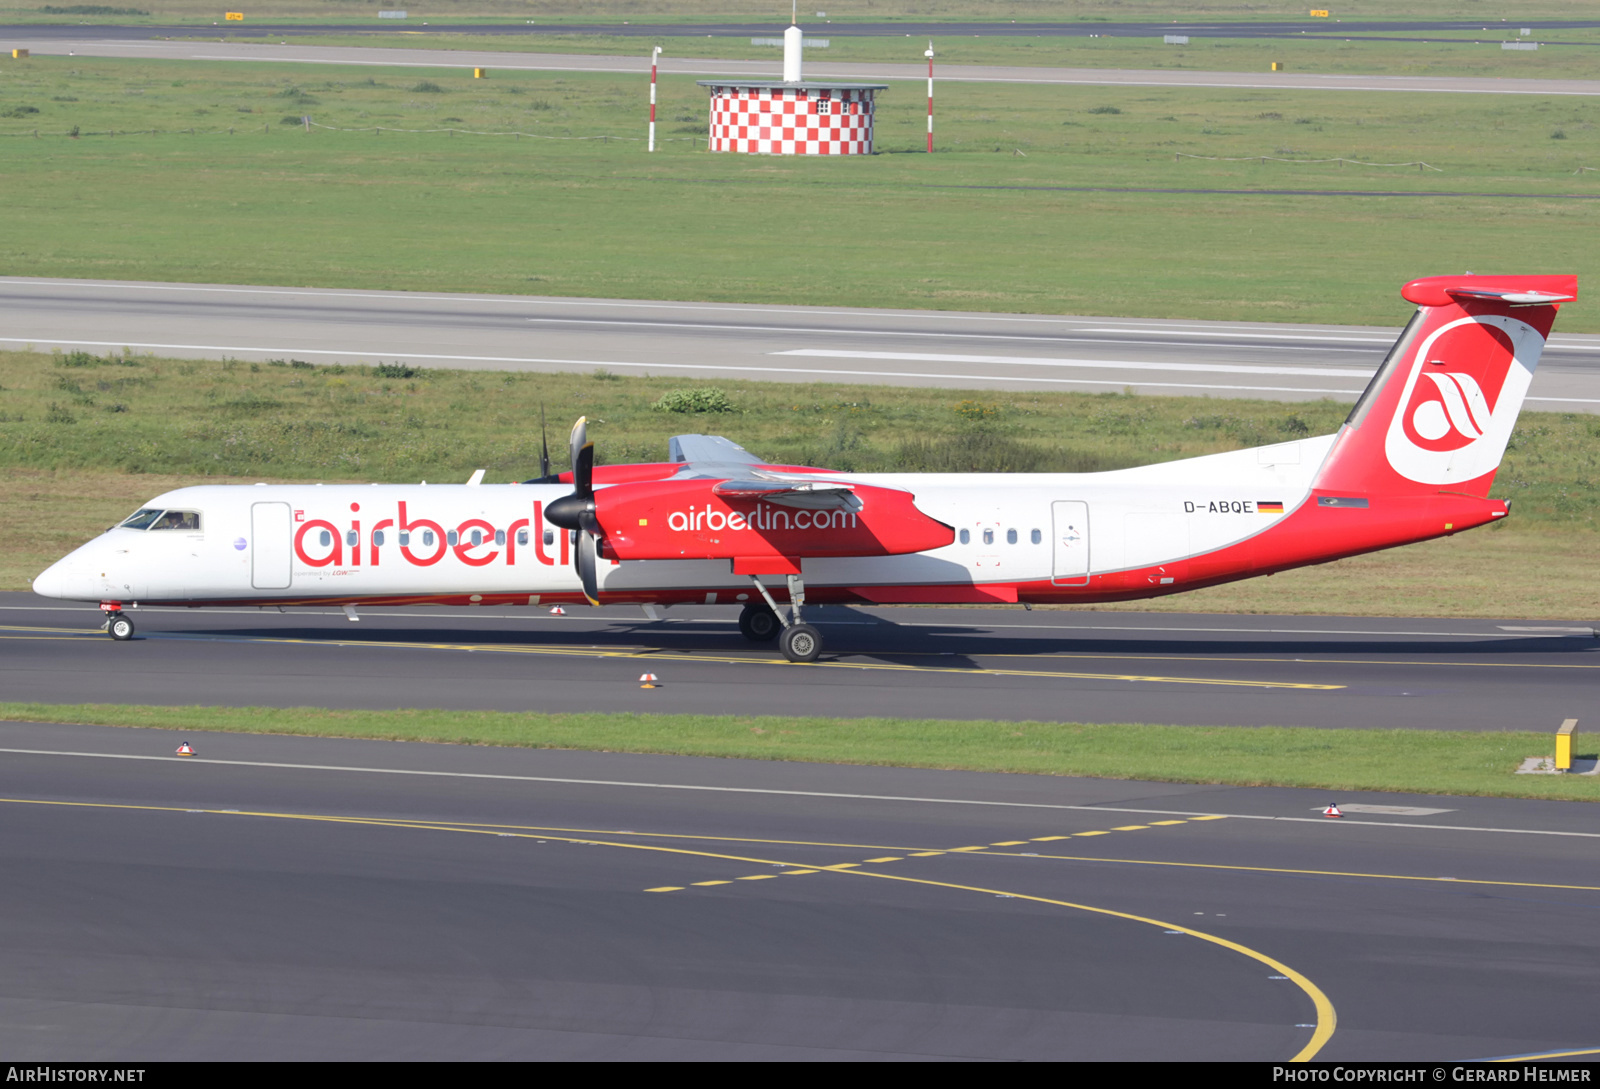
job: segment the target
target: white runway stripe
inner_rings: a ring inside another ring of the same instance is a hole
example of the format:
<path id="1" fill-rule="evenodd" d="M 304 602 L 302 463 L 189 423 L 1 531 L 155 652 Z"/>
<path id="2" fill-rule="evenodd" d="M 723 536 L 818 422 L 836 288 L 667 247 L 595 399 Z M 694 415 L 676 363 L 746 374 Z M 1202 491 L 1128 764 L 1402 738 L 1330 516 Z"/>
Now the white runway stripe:
<path id="1" fill-rule="evenodd" d="M 1338 377 L 1366 383 L 1374 373 L 1373 369 L 1263 366 L 1215 363 L 1148 362 L 1140 361 L 1054 357 L 1023 357 L 975 354 L 922 353 L 818 349 L 794 349 L 771 354 L 783 356 L 894 361 L 969 363 L 1016 366 L 1234 374 L 1265 375 L 1285 375 L 1301 377 Z"/>

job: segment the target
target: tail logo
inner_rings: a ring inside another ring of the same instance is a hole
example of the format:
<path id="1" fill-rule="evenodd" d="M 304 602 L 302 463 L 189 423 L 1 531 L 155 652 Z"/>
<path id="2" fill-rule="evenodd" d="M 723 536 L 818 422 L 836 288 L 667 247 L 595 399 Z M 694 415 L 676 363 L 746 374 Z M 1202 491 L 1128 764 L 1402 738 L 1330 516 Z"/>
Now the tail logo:
<path id="1" fill-rule="evenodd" d="M 1411 362 L 1399 403 L 1386 437 L 1386 453 L 1391 466 L 1406 479 L 1425 484 L 1461 484 L 1497 469 L 1544 345 L 1543 336 L 1527 323 L 1505 315 L 1477 315 L 1448 322 L 1423 340 Z"/>

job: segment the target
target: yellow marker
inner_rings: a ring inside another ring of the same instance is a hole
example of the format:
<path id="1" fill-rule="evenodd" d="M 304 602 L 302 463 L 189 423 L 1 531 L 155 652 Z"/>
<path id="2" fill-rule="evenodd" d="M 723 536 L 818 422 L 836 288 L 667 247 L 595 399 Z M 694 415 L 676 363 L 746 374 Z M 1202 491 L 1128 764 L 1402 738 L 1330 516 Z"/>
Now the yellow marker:
<path id="1" fill-rule="evenodd" d="M 1132 825 L 1128 826 L 1121 826 L 1113 829 L 1113 831 L 1126 831 L 1147 829 L 1150 826 L 1144 825 Z"/>
<path id="2" fill-rule="evenodd" d="M 810 869 L 801 869 L 797 870 L 781 871 L 785 875 L 799 875 L 812 874 L 818 872 L 818 871 Z"/>
<path id="3" fill-rule="evenodd" d="M 1030 841 L 1023 840 L 1021 841 L 1002 841 L 991 844 L 991 846 L 1007 846 L 1024 845 Z"/>
<path id="4" fill-rule="evenodd" d="M 1570 771 L 1572 767 L 1572 751 L 1573 737 L 1577 724 L 1577 719 L 1566 719 L 1558 730 L 1556 738 L 1556 749 L 1555 766 L 1558 771 Z"/>
<path id="5" fill-rule="evenodd" d="M 970 846 L 952 849 L 953 852 L 968 852 L 985 850 L 987 846 L 983 846 Z"/>
<path id="6" fill-rule="evenodd" d="M 1213 820 L 1226 819 L 1226 815 L 1204 815 L 1188 818 L 1192 821 L 1209 821 Z"/>
<path id="7" fill-rule="evenodd" d="M 1101 830 L 1095 830 L 1073 834 L 1077 837 L 1096 836 L 1108 834 L 1108 832 Z"/>
<path id="8" fill-rule="evenodd" d="M 713 886 L 731 883 L 730 881 L 724 880 L 714 880 L 710 881 L 707 881 L 692 883 L 697 886 Z"/>
<path id="9" fill-rule="evenodd" d="M 1070 836 L 1062 835 L 1035 837 L 1032 842 L 1050 842 L 1070 838 Z"/>
<path id="10" fill-rule="evenodd" d="M 640 527 L 644 527 L 648 526 L 648 519 L 641 518 L 638 523 Z"/>
<path id="11" fill-rule="evenodd" d="M 915 852 L 910 855 L 910 857 L 931 857 L 941 855 L 947 852 L 939 851 L 929 851 L 925 852 Z"/>
<path id="12" fill-rule="evenodd" d="M 891 856 L 865 860 L 866 863 L 886 863 L 903 860 L 901 859 L 903 858 Z"/>
<path id="13" fill-rule="evenodd" d="M 828 866 L 818 867 L 819 870 L 842 870 L 854 868 L 859 868 L 860 864 L 848 863 L 841 863 Z"/>
<path id="14" fill-rule="evenodd" d="M 772 874 L 760 874 L 741 877 L 738 880 L 748 881 L 773 879 L 778 875 Z"/>
<path id="15" fill-rule="evenodd" d="M 481 67 L 475 67 L 473 71 L 473 77 L 476 79 L 486 78 L 486 69 Z M 645 524 L 642 521 L 641 524 Z"/>
<path id="16" fill-rule="evenodd" d="M 684 891 L 684 887 L 679 887 L 667 886 L 648 889 L 643 891 L 652 892 Z"/>
<path id="17" fill-rule="evenodd" d="M 241 12 L 227 12 L 225 15 L 225 21 L 244 21 L 244 14 Z"/>
<path id="18" fill-rule="evenodd" d="M 29 50 L 25 48 L 14 48 L 12 51 L 12 55 L 14 59 L 27 59 L 30 55 Z"/>
<path id="19" fill-rule="evenodd" d="M 1309 12 L 1310 17 L 1323 18 L 1328 18 L 1330 14 L 1328 9 L 1310 9 Z"/>
<path id="20" fill-rule="evenodd" d="M 1186 821 L 1180 820 L 1167 820 L 1165 821 L 1157 821 L 1151 822 L 1151 826 L 1165 826 L 1176 825 L 1186 823 Z"/>
<path id="21" fill-rule="evenodd" d="M 1280 62 L 1271 62 L 1270 70 L 1276 72 L 1284 70 L 1284 65 Z"/>

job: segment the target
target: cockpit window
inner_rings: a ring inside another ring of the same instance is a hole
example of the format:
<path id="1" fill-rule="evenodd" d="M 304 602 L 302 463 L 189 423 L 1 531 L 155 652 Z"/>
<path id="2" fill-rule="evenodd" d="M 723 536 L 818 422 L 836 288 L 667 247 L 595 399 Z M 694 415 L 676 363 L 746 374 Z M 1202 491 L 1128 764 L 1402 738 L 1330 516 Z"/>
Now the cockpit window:
<path id="1" fill-rule="evenodd" d="M 149 528 L 153 531 L 160 530 L 179 530 L 200 531 L 200 513 L 192 511 L 168 510 L 161 514 Z"/>
<path id="2" fill-rule="evenodd" d="M 136 512 L 123 522 L 119 527 L 141 530 L 147 529 L 163 512 L 160 508 L 145 508 Z"/>

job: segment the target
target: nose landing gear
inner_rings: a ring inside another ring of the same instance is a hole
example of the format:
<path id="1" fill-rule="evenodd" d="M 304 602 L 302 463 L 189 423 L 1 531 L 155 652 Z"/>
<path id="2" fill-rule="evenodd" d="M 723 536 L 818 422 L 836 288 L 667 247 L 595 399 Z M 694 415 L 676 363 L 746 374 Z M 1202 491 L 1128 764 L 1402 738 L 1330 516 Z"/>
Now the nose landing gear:
<path id="1" fill-rule="evenodd" d="M 121 610 L 121 602 L 102 602 L 100 608 L 106 614 L 106 620 L 102 627 L 115 641 L 129 641 L 135 633 L 135 625 Z"/>

